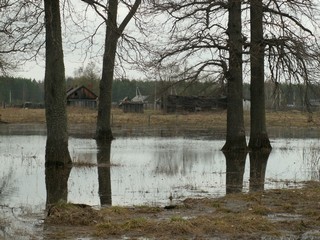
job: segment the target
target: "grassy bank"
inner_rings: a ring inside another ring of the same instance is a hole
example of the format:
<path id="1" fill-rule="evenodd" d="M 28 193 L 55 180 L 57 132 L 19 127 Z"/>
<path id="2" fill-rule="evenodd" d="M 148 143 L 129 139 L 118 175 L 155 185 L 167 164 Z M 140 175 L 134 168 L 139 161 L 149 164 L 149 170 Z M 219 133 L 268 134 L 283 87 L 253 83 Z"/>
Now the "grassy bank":
<path id="1" fill-rule="evenodd" d="M 205 112 L 189 113 L 166 114 L 160 111 L 146 110 L 143 114 L 135 113 L 124 113 L 119 109 L 112 109 L 112 125 L 115 127 L 130 126 L 128 127 L 141 126 L 161 126 L 188 125 L 201 128 L 209 128 L 216 127 L 225 128 L 226 124 L 226 111 Z M 306 112 L 294 111 L 276 112 L 268 110 L 266 114 L 268 127 L 276 127 L 280 126 L 289 127 L 309 128 L 320 127 L 320 112 L 313 113 L 311 118 Z M 45 123 L 45 113 L 44 109 L 5 108 L 7 109 L 0 109 L 1 121 L 9 123 Z M 96 110 L 81 108 L 68 108 L 68 119 L 71 124 L 77 123 L 94 124 L 96 123 L 97 114 Z M 248 112 L 245 112 L 245 122 L 246 126 L 249 126 L 250 117 Z"/>
<path id="2" fill-rule="evenodd" d="M 319 205 L 320 189 L 320 182 L 308 182 L 302 189 L 272 190 L 242 194 L 232 194 L 216 199 L 188 199 L 170 209 L 158 207 L 139 206 L 127 208 L 123 207 L 110 207 L 99 210 L 93 209 L 87 206 L 61 203 L 54 206 L 49 210 L 49 215 L 45 222 L 49 226 L 60 226 L 55 232 L 47 232 L 49 238 L 61 237 L 67 239 L 75 233 L 75 229 L 82 229 L 82 236 L 91 236 L 100 239 L 123 239 L 124 235 L 128 239 L 137 239 L 141 237 L 145 239 L 207 239 L 217 237 L 214 239 L 320 239 L 320 209 Z"/>

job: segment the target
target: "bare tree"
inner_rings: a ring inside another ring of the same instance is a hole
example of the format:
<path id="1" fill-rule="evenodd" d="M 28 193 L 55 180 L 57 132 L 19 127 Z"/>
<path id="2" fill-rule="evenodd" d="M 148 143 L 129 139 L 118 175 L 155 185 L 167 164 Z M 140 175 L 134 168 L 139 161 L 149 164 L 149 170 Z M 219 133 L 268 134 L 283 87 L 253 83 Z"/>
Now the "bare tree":
<path id="1" fill-rule="evenodd" d="M 250 62 L 251 79 L 251 126 L 249 147 L 253 149 L 271 149 L 270 141 L 267 133 L 266 124 L 264 90 L 264 75 L 270 75 L 274 82 L 285 81 L 302 81 L 308 87 L 319 71 L 315 71 L 319 66 L 319 50 L 315 37 L 309 28 L 319 29 L 316 20 L 317 7 L 314 1 L 303 1 L 297 0 L 289 1 L 263 0 L 239 1 L 180 1 L 168 0 L 163 2 L 154 1 L 150 12 L 164 14 L 168 16 L 160 28 L 168 30 L 169 35 L 166 42 L 155 42 L 153 50 L 155 57 L 154 66 L 158 69 L 160 64 L 165 68 L 190 62 L 183 73 L 177 73 L 172 77 L 186 81 L 195 81 L 206 75 L 214 76 L 215 73 L 220 72 L 223 78 L 227 79 L 228 103 L 227 140 L 222 150 L 245 149 L 245 134 L 243 125 L 242 100 L 242 55 L 246 56 L 250 55 L 250 60 L 246 59 L 246 64 Z M 241 30 L 241 22 L 251 22 L 250 29 Z M 241 10 L 247 13 L 250 8 L 250 20 L 244 13 L 241 17 Z M 223 18 L 226 12 L 229 12 L 228 19 Z M 228 22 L 228 28 L 224 27 L 224 22 Z M 249 40 L 244 34 L 250 34 Z M 305 93 L 306 99 L 308 94 L 307 89 Z M 265 65 L 270 67 L 265 71 Z M 162 41 L 161 37 L 155 39 Z M 228 53 L 228 65 L 226 59 Z"/>
<path id="2" fill-rule="evenodd" d="M 302 83 L 306 86 L 305 102 L 308 103 L 308 99 L 307 94 L 310 83 L 317 78 L 319 66 L 319 48 L 317 44 L 317 39 L 313 33 L 318 27 L 316 22 L 318 11 L 314 1 L 301 1 L 297 0 L 289 1 L 274 1 L 250 0 L 251 24 L 250 62 L 251 66 L 251 129 L 249 145 L 250 149 L 269 149 L 271 148 L 266 129 L 265 110 L 264 87 L 264 78 L 265 74 L 264 67 L 265 63 L 264 59 L 267 58 L 268 72 L 277 87 L 280 81 Z M 309 104 L 307 104 L 307 110 L 310 111 Z"/>
<path id="3" fill-rule="evenodd" d="M 213 84 L 220 84 L 221 94 L 227 94 L 228 102 L 227 132 L 226 143 L 222 149 L 225 151 L 236 149 L 246 150 L 246 145 L 242 101 L 242 53 L 243 39 L 241 21 L 241 1 L 180 1 L 168 0 L 166 1 L 153 1 L 149 11 L 152 13 L 164 14 L 166 17 L 162 24 L 159 28 L 165 29 L 168 33 L 165 37 L 160 35 L 161 29 L 156 32 L 153 42 L 154 44 L 152 50 L 154 58 L 149 62 L 157 69 L 166 68 L 173 65 L 181 66 L 182 65 L 186 66 L 183 72 L 177 72 L 171 77 L 185 81 L 194 82 L 203 79 L 213 79 Z M 148 41 L 152 41 L 152 35 L 148 33 Z M 225 80 L 227 83 L 227 93 L 225 90 Z"/>
<path id="4" fill-rule="evenodd" d="M 12 62 L 15 64 L 21 63 L 37 57 L 44 45 L 46 49 L 45 91 L 46 118 L 47 128 L 46 165 L 65 165 L 71 162 L 68 149 L 67 118 L 65 104 L 66 106 L 66 95 L 64 65 L 63 57 L 60 12 L 60 5 L 59 0 L 49 1 L 36 0 L 32 1 L 25 0 L 21 1 L 11 0 L 7 0 L 0 3 L 0 13 L 1 17 L 0 26 L 0 32 L 1 36 L 0 45 L 0 49 L 1 59 L 8 59 L 3 57 L 9 53 L 19 60 Z M 1 69 L 6 65 L 2 62 Z M 46 31 L 44 39 L 44 27 Z"/>
<path id="5" fill-rule="evenodd" d="M 235 0 L 228 0 L 228 13 L 229 11 L 228 27 L 227 34 L 228 32 L 229 58 L 229 69 L 227 77 L 228 88 L 227 113 L 227 131 L 226 142 L 222 150 L 224 151 L 235 150 L 246 150 L 246 144 L 244 124 L 243 111 L 243 86 L 242 63 L 242 49 L 243 45 L 242 28 L 241 5 L 241 1 Z"/>
<path id="6" fill-rule="evenodd" d="M 269 70 L 272 80 L 276 83 L 282 82 L 301 83 L 306 86 L 306 91 L 305 102 L 308 103 L 307 95 L 308 87 L 312 82 L 317 81 L 319 74 L 319 53 L 320 53 L 316 31 L 319 31 L 318 16 L 319 18 L 319 9 L 316 1 L 309 0 L 305 1 L 294 0 L 292 1 L 277 1 L 273 0 L 263 4 L 264 23 L 266 31 L 264 35 L 265 51 L 268 61 Z M 309 113 L 312 110 L 308 109 Z"/>
<path id="7" fill-rule="evenodd" d="M 20 65 L 24 65 L 25 62 L 36 58 L 41 49 L 44 45 L 43 29 L 44 29 L 43 15 L 44 11 L 43 7 L 42 0 L 31 1 L 25 0 L 20 1 L 14 0 L 6 0 L 0 2 L 0 72 L 3 74 L 9 74 L 13 72 L 13 70 L 19 68 Z"/>
<path id="8" fill-rule="evenodd" d="M 60 7 L 60 0 L 44 0 L 45 14 L 46 42 L 46 55 L 45 78 L 45 99 L 46 117 L 47 131 L 46 154 L 46 166 L 65 166 L 71 163 L 71 159 L 69 154 L 68 147 L 67 117 L 66 108 L 66 89 L 65 74 L 62 41 L 61 30 Z"/>
<path id="9" fill-rule="evenodd" d="M 250 68 L 251 74 L 250 95 L 251 99 L 250 118 L 250 136 L 249 147 L 252 149 L 271 149 L 271 146 L 267 132 L 266 126 L 265 103 L 264 77 L 265 73 L 264 68 L 265 48 L 263 32 L 263 5 L 262 0 L 250 0 L 250 28 L 251 32 L 250 53 Z"/>
<path id="10" fill-rule="evenodd" d="M 135 0 L 133 4 L 125 1 L 120 1 L 130 9 L 119 26 L 117 22 L 118 14 L 118 0 L 109 0 L 104 4 L 98 1 L 83 0 L 95 9 L 95 10 L 103 19 L 106 25 L 106 33 L 105 38 L 103 59 L 102 76 L 100 83 L 98 114 L 97 120 L 96 139 L 100 141 L 109 141 L 114 138 L 111 129 L 112 85 L 114 75 L 115 63 L 117 47 L 119 38 L 122 36 L 124 30 L 136 12 L 142 0 Z"/>

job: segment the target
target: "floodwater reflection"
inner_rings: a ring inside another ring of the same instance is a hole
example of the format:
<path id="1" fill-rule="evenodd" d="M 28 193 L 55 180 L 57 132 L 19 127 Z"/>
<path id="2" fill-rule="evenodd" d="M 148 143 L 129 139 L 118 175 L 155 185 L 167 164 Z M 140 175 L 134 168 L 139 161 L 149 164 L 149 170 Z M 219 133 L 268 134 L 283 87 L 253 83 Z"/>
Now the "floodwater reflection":
<path id="1" fill-rule="evenodd" d="M 97 152 L 98 174 L 98 179 L 99 187 L 98 194 L 99 192 L 100 202 L 101 206 L 107 205 L 111 205 L 112 203 L 111 179 L 111 170 L 110 172 L 111 164 L 110 158 L 111 148 L 111 141 L 105 142 L 101 142 L 97 141 Z"/>
<path id="2" fill-rule="evenodd" d="M 179 200 L 189 197 L 211 197 L 222 196 L 228 192 L 260 190 L 274 188 L 293 187 L 297 182 L 309 180 L 319 180 L 319 162 L 320 156 L 318 139 L 272 139 L 273 148 L 272 152 L 266 155 L 254 153 L 236 157 L 235 161 L 233 156 L 224 155 L 219 149 L 223 146 L 224 140 L 212 140 L 177 138 L 119 138 L 113 141 L 111 145 L 99 146 L 94 139 L 70 138 L 69 144 L 70 153 L 74 162 L 85 163 L 76 165 L 67 171 L 58 170 L 50 171 L 44 168 L 45 136 L 34 135 L 26 136 L 9 136 L 0 136 L 0 177 L 1 183 L 0 204 L 11 207 L 19 207 L 23 206 L 38 211 L 42 211 L 46 205 L 59 199 L 66 199 L 70 202 L 92 205 L 165 205 L 170 202 L 169 197 L 172 196 L 174 200 Z"/>
<path id="3" fill-rule="evenodd" d="M 220 150 L 224 140 L 207 140 L 203 139 L 142 137 L 136 138 L 119 138 L 106 145 L 99 145 L 94 139 L 76 138 L 69 138 L 69 149 L 73 162 L 79 163 L 68 169 L 45 169 L 45 149 L 46 137 L 42 135 L 0 135 L 0 207 L 1 215 L 0 220 L 6 219 L 0 238 L 13 235 L 16 230 L 35 232 L 35 220 L 25 221 L 25 213 L 29 219 L 31 213 L 36 214 L 38 220 L 42 218 L 37 215 L 42 214 L 47 204 L 63 199 L 73 203 L 89 204 L 93 206 L 112 205 L 128 206 L 137 205 L 152 205 L 163 206 L 171 203 L 169 197 L 176 201 L 182 200 L 188 197 L 212 197 L 223 196 L 227 193 L 245 191 L 251 191 L 275 188 L 296 187 L 298 182 L 310 180 L 319 180 L 320 166 L 319 139 L 272 139 L 273 148 L 271 153 L 266 154 L 254 153 L 235 155 L 223 154 Z M 11 220 L 17 228 L 13 231 Z"/>
<path id="4" fill-rule="evenodd" d="M 266 169 L 268 160 L 271 150 L 267 150 L 261 151 L 254 150 L 249 152 L 249 162 L 246 161 L 247 156 L 247 152 L 239 151 L 234 151 L 224 152 L 225 157 L 226 161 L 226 194 L 235 193 L 244 191 L 244 177 L 246 162 L 249 164 L 249 180 L 248 178 L 249 186 L 249 191 L 253 192 L 256 191 L 264 191 Z"/>
<path id="5" fill-rule="evenodd" d="M 249 191 L 260 191 L 264 190 L 265 177 L 268 159 L 271 152 L 271 150 L 256 151 L 256 150 L 249 153 L 250 159 L 250 174 L 249 187 Z"/>

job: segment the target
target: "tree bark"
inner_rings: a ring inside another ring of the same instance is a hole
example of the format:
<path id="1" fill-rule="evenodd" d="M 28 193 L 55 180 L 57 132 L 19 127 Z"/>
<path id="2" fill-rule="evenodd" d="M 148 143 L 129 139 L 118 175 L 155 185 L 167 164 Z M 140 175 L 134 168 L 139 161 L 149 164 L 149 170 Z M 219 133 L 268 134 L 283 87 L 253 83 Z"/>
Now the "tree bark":
<path id="1" fill-rule="evenodd" d="M 68 181 L 72 167 L 46 167 L 45 170 L 45 179 L 47 195 L 46 202 L 46 206 L 49 207 L 53 204 L 57 203 L 61 201 L 67 202 L 68 190 Z"/>
<path id="2" fill-rule="evenodd" d="M 229 69 L 227 77 L 227 129 L 226 142 L 222 150 L 225 151 L 240 150 L 244 150 L 247 148 L 245 136 L 244 120 L 243 115 L 243 97 L 242 60 L 242 45 L 243 47 L 241 20 L 241 1 L 237 0 L 228 0 L 229 8 L 229 12 L 228 31 L 227 31 L 229 38 L 228 42 L 229 48 Z"/>
<path id="3" fill-rule="evenodd" d="M 229 152 L 224 152 L 224 153 L 226 160 L 226 194 L 242 192 L 243 186 L 243 178 L 247 153 L 246 151 L 227 151 Z"/>
<path id="4" fill-rule="evenodd" d="M 106 29 L 105 46 L 105 50 L 103 58 L 103 62 L 102 77 L 100 82 L 99 91 L 100 89 L 96 133 L 96 140 L 100 142 L 103 141 L 108 142 L 113 139 L 113 136 L 111 126 L 111 119 L 112 97 L 112 87 L 114 75 L 115 60 L 118 40 L 125 28 L 136 12 L 142 0 L 136 0 L 132 6 L 129 12 L 126 16 L 122 22 L 119 27 L 117 26 L 118 4 L 118 0 L 108 0 L 108 6 L 107 11 L 108 11 L 106 23 L 107 27 Z"/>
<path id="5" fill-rule="evenodd" d="M 113 136 L 111 128 L 112 87 L 114 74 L 115 58 L 116 54 L 117 44 L 119 37 L 116 18 L 117 18 L 118 4 L 118 0 L 110 0 L 109 3 L 107 24 L 105 42 L 105 50 L 103 58 L 103 62 L 102 77 L 100 82 L 99 91 L 100 89 L 99 97 L 99 101 L 97 121 L 96 136 L 97 141 L 109 141 L 113 139 Z"/>
<path id="6" fill-rule="evenodd" d="M 264 47 L 265 47 L 263 39 L 263 9 L 262 0 L 251 0 L 250 6 L 251 28 L 251 39 L 250 56 L 251 78 L 250 92 L 251 96 L 251 108 L 250 117 L 251 115 L 250 124 L 251 127 L 250 132 L 249 148 L 254 149 L 271 149 L 271 145 L 268 136 L 266 128 L 265 103 L 264 80 Z"/>
<path id="7" fill-rule="evenodd" d="M 45 14 L 46 40 L 46 55 L 45 78 L 44 84 L 45 88 L 45 110 L 47 130 L 46 155 L 45 160 L 46 166 L 52 165 L 63 166 L 72 162 L 69 154 L 68 147 L 67 117 L 66 108 L 66 91 L 65 74 L 62 43 L 60 11 L 59 0 L 44 0 Z"/>
<path id="8" fill-rule="evenodd" d="M 112 205 L 112 195 L 111 182 L 110 161 L 111 145 L 111 141 L 107 142 L 104 141 L 102 142 L 97 141 L 98 152 L 97 154 L 98 172 L 99 192 L 100 202 L 101 206 L 106 205 Z"/>
<path id="9" fill-rule="evenodd" d="M 265 176 L 268 159 L 271 152 L 271 149 L 267 150 L 263 149 L 264 150 L 254 150 L 249 153 L 250 159 L 250 178 L 249 191 L 262 191 L 264 190 Z"/>

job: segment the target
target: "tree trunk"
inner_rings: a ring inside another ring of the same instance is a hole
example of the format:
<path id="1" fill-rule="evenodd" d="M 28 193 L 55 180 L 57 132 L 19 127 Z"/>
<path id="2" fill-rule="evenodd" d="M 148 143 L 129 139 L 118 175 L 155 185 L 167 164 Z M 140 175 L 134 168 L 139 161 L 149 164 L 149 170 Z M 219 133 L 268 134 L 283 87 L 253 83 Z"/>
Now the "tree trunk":
<path id="1" fill-rule="evenodd" d="M 244 124 L 243 111 L 243 91 L 242 68 L 242 49 L 243 43 L 241 31 L 242 31 L 241 22 L 241 1 L 237 0 L 229 0 L 229 14 L 228 31 L 227 31 L 229 38 L 228 42 L 229 48 L 229 69 L 227 79 L 227 130 L 226 143 L 222 149 L 223 151 L 240 150 L 245 150 L 247 146 L 246 144 Z"/>
<path id="2" fill-rule="evenodd" d="M 65 73 L 63 57 L 60 12 L 59 0 L 44 0 L 45 14 L 46 40 L 46 55 L 45 78 L 44 84 L 45 86 L 45 107 L 47 130 L 46 155 L 46 166 L 53 165 L 64 166 L 71 163 L 71 159 L 69 154 L 68 147 L 67 119 L 66 106 L 66 92 Z"/>
<path id="3" fill-rule="evenodd" d="M 227 151 L 229 152 L 224 152 L 224 153 L 226 160 L 226 194 L 242 192 L 243 184 L 243 178 L 247 153 L 246 151 Z"/>
<path id="4" fill-rule="evenodd" d="M 102 77 L 100 83 L 100 87 L 98 112 L 96 134 L 96 139 L 99 141 L 109 141 L 113 139 L 113 136 L 111 128 L 111 120 L 112 86 L 114 74 L 115 59 L 117 44 L 119 37 L 116 20 L 117 16 L 118 2 L 117 0 L 110 0 L 109 3 L 107 24 L 105 42 L 105 50 L 103 58 L 103 62 Z"/>
<path id="5" fill-rule="evenodd" d="M 251 95 L 251 106 L 250 135 L 249 148 L 254 149 L 271 149 L 271 147 L 266 128 L 265 103 L 264 80 L 264 54 L 263 31 L 263 24 L 262 19 L 263 15 L 262 6 L 262 0 L 251 0 L 250 10 L 251 18 L 251 40 L 250 55 L 251 77 L 250 93 Z"/>
<path id="6" fill-rule="evenodd" d="M 111 145 L 111 141 L 107 142 L 104 141 L 102 142 L 97 141 L 98 152 L 97 154 L 98 172 L 99 192 L 100 202 L 101 206 L 106 205 L 112 205 L 112 198 L 111 183 L 110 162 Z"/>
<path id="7" fill-rule="evenodd" d="M 249 191 L 262 191 L 264 190 L 265 176 L 268 159 L 271 152 L 271 149 L 266 150 L 265 149 L 261 150 L 254 150 L 249 153 L 250 159 L 250 179 L 249 183 L 250 183 L 249 187 Z"/>
<path id="8" fill-rule="evenodd" d="M 45 179 L 47 195 L 46 202 L 47 207 L 50 207 L 50 205 L 57 203 L 62 200 L 62 201 L 67 202 L 68 190 L 68 181 L 72 167 L 46 167 L 45 170 Z"/>

